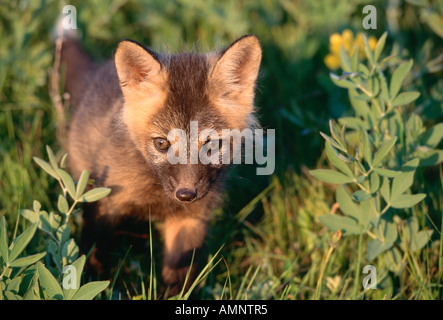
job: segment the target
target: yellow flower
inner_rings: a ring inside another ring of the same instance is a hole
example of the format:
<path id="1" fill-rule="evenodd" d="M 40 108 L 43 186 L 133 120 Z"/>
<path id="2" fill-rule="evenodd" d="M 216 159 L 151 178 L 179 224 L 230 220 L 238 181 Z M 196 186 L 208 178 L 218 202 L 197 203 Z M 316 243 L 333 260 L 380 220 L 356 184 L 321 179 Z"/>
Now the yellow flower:
<path id="1" fill-rule="evenodd" d="M 333 54 L 330 53 L 325 56 L 324 61 L 325 65 L 331 70 L 338 69 L 340 66 L 339 56 L 334 54 Z"/>
<path id="2" fill-rule="evenodd" d="M 347 52 L 351 52 L 349 51 L 352 50 L 354 43 L 354 36 L 351 30 L 347 29 L 345 29 L 342 33 L 342 38 L 343 42 L 342 43 L 344 48 Z"/>
<path id="3" fill-rule="evenodd" d="M 357 47 L 359 51 L 359 59 L 362 60 L 366 58 L 363 42 L 363 35 L 361 32 L 357 34 L 355 38 L 353 33 L 350 29 L 345 29 L 341 34 L 337 33 L 332 34 L 329 39 L 329 49 L 330 53 L 325 56 L 324 61 L 325 65 L 331 70 L 340 68 L 340 55 L 341 45 L 345 50 L 349 56 L 352 56 Z M 372 36 L 368 38 L 368 43 L 372 51 L 375 48 L 377 41 L 376 37 Z"/>
<path id="4" fill-rule="evenodd" d="M 329 39 L 329 48 L 330 52 L 334 53 L 339 54 L 341 45 L 342 43 L 342 38 L 340 34 L 336 33 L 335 33 L 331 35 Z"/>
<path id="5" fill-rule="evenodd" d="M 377 43 L 377 40 L 375 36 L 370 36 L 368 40 L 370 48 L 372 49 L 370 50 L 374 50 Z"/>

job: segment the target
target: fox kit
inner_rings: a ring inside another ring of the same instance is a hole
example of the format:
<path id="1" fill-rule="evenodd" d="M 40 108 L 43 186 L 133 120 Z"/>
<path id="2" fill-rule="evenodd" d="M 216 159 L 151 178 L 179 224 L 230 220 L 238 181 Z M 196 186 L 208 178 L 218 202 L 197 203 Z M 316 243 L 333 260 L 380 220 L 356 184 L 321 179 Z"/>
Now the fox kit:
<path id="1" fill-rule="evenodd" d="M 95 244 L 90 263 L 99 272 L 106 262 L 106 256 L 113 233 L 119 224 L 126 219 L 163 221 L 162 234 L 164 241 L 162 277 L 166 286 L 181 288 L 186 277 L 194 250 L 199 250 L 204 244 L 210 211 L 219 206 L 227 164 L 180 163 L 171 164 L 167 155 L 173 141 L 168 141 L 168 133 L 173 129 L 182 129 L 189 139 L 191 122 L 198 121 L 199 130 L 211 129 L 220 132 L 224 129 L 246 129 L 254 125 L 254 91 L 262 54 L 261 46 L 256 36 L 248 35 L 237 40 L 223 51 L 204 54 L 194 52 L 169 55 L 158 54 L 131 40 L 123 40 L 118 45 L 113 59 L 101 65 L 95 64 L 71 36 L 64 40 L 60 61 L 66 66 L 66 91 L 70 94 L 72 107 L 67 142 L 69 156 L 68 165 L 77 179 L 83 170 L 89 171 L 97 186 L 109 187 L 112 191 L 109 196 L 85 208 L 81 247 L 85 252 Z M 191 273 L 196 271 L 194 263 Z"/>

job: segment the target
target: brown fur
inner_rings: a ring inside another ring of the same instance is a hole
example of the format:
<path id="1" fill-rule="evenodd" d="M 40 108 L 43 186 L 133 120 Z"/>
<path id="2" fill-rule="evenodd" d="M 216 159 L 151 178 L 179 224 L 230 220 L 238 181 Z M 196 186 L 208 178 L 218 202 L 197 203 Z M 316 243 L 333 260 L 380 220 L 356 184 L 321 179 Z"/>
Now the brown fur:
<path id="1" fill-rule="evenodd" d="M 261 49 L 256 36 L 244 36 L 222 52 L 206 54 L 189 53 L 167 56 L 157 54 L 132 41 L 123 41 L 118 45 L 114 60 L 94 68 L 92 63 L 74 40 L 67 39 L 62 57 L 67 69 L 67 89 L 75 102 L 68 137 L 69 167 L 77 178 L 83 170 L 88 170 L 96 185 L 109 187 L 113 190 L 108 197 L 85 208 L 82 246 L 84 250 L 96 243 L 96 250 L 91 260 L 98 271 L 106 262 L 105 256 L 109 248 L 109 238 L 116 225 L 127 217 L 145 220 L 150 217 L 164 222 L 163 236 L 165 244 L 162 275 L 166 284 L 180 289 L 188 269 L 193 250 L 203 247 L 209 213 L 219 205 L 227 165 L 180 164 L 172 165 L 166 160 L 166 155 L 154 148 L 153 139 L 166 136 L 172 128 L 184 129 L 189 134 L 189 125 L 192 120 L 198 121 L 199 131 L 209 128 L 219 132 L 223 129 L 245 129 L 254 123 L 253 110 L 254 88 L 261 58 Z M 183 188 L 196 190 L 196 199 L 192 202 L 180 202 L 175 195 L 176 191 Z"/>

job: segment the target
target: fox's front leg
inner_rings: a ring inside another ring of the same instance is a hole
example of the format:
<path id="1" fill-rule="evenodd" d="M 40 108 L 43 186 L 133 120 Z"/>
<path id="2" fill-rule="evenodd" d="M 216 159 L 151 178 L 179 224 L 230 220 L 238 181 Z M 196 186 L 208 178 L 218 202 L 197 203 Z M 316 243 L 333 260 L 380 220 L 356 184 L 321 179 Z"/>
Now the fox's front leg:
<path id="1" fill-rule="evenodd" d="M 197 258 L 204 244 L 207 226 L 207 220 L 202 218 L 188 217 L 176 217 L 167 218 L 164 223 L 164 238 L 165 236 L 162 274 L 163 280 L 166 286 L 170 287 L 170 294 L 177 294 L 182 288 L 188 273 L 194 250 L 195 254 L 189 278 L 187 282 L 187 288 L 191 285 L 194 279 L 195 273 L 197 266 Z"/>

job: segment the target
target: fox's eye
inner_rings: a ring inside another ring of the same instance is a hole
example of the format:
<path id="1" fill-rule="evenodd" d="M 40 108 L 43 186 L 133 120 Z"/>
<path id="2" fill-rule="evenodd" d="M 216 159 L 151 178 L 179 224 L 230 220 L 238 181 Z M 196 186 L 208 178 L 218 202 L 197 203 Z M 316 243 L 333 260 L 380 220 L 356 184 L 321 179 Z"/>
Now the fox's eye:
<path id="1" fill-rule="evenodd" d="M 158 150 L 163 152 L 167 150 L 170 146 L 169 140 L 168 142 L 167 139 L 161 138 L 155 138 L 154 141 L 154 145 L 156 148 Z"/>

